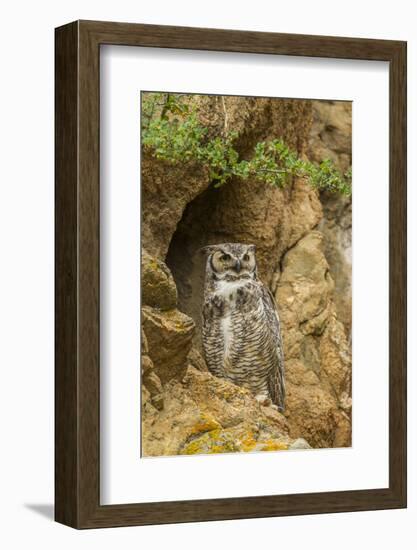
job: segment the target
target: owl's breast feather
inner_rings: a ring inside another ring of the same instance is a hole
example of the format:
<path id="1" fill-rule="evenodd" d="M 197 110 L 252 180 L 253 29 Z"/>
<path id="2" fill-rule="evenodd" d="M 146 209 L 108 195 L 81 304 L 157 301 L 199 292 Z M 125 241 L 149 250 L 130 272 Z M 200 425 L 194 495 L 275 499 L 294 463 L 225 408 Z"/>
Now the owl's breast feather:
<path id="1" fill-rule="evenodd" d="M 229 312 L 221 318 L 221 329 L 223 337 L 224 357 L 226 359 L 229 353 L 231 347 L 233 335 L 231 320 L 231 313 Z"/>
<path id="2" fill-rule="evenodd" d="M 238 293 L 242 293 L 248 282 L 247 280 L 239 280 L 237 281 L 219 281 L 215 293 L 222 301 L 224 305 L 223 312 L 220 322 L 221 333 L 223 337 L 224 359 L 226 364 L 231 349 L 234 335 L 232 314 L 237 310 L 237 301 Z"/>
<path id="3" fill-rule="evenodd" d="M 236 292 L 246 286 L 248 282 L 247 280 L 239 280 L 235 281 L 218 281 L 215 292 L 216 295 L 228 301 L 232 301 L 236 296 Z"/>

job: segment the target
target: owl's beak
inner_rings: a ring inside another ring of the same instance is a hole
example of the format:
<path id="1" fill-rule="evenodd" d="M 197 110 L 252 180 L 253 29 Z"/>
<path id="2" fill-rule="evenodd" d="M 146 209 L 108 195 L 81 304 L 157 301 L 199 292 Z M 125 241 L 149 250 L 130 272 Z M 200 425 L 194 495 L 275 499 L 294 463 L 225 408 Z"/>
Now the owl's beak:
<path id="1" fill-rule="evenodd" d="M 238 273 L 240 272 L 241 268 L 241 264 L 240 260 L 237 260 L 234 266 L 234 270 Z"/>

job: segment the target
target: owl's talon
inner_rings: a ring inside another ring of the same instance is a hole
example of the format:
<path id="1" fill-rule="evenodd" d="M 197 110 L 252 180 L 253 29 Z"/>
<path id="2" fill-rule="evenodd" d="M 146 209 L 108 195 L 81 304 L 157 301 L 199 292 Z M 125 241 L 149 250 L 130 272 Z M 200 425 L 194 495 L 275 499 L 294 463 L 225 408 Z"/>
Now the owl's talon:
<path id="1" fill-rule="evenodd" d="M 255 396 L 255 398 L 261 406 L 271 406 L 272 404 L 272 403 L 271 399 L 267 396 L 263 394 L 259 394 Z"/>

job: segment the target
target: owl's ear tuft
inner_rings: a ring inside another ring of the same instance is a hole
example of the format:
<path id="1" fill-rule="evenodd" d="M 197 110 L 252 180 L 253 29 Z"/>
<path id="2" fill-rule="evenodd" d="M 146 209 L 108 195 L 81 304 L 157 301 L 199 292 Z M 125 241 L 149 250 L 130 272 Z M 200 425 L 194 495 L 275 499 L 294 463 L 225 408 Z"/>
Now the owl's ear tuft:
<path id="1" fill-rule="evenodd" d="M 199 249 L 199 252 L 207 256 L 213 253 L 218 247 L 215 245 L 209 245 Z"/>
<path id="2" fill-rule="evenodd" d="M 248 250 L 255 253 L 256 251 L 256 245 L 252 244 L 248 246 Z"/>

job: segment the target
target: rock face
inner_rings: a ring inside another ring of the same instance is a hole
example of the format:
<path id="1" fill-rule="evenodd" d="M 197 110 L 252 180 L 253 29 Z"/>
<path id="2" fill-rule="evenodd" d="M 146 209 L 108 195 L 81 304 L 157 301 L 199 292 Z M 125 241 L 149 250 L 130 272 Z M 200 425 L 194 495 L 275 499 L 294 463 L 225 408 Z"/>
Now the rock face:
<path id="1" fill-rule="evenodd" d="M 143 403 L 149 401 L 156 409 L 161 410 L 163 407 L 163 399 L 162 392 L 163 390 L 161 381 L 154 370 L 154 365 L 152 360 L 149 356 L 149 348 L 146 336 L 142 329 L 141 340 L 142 349 L 141 354 L 141 359 L 142 401 Z"/>
<path id="2" fill-rule="evenodd" d="M 337 320 L 334 304 L 332 300 L 334 285 L 323 250 L 323 235 L 318 231 L 312 231 L 304 237 L 286 254 L 282 264 L 282 271 L 276 293 L 276 299 L 280 309 L 286 366 L 287 405 L 286 412 L 290 427 L 290 434 L 294 437 L 305 437 L 313 447 L 350 446 L 350 424 L 349 411 L 338 403 L 350 395 L 351 377 L 350 352 L 346 339 L 343 325 Z"/>
<path id="3" fill-rule="evenodd" d="M 162 383 L 166 383 L 174 377 L 181 378 L 185 371 L 187 357 L 190 350 L 195 327 L 193 320 L 177 309 L 177 289 L 170 271 L 164 262 L 151 256 L 143 248 L 141 267 L 142 323 L 142 381 L 154 403 L 158 400 L 158 408 L 161 409 L 163 405 L 162 390 Z"/>
<path id="4" fill-rule="evenodd" d="M 342 172 L 346 172 L 351 165 L 352 159 L 351 145 L 352 135 L 352 103 L 348 101 L 317 101 L 312 101 L 312 124 L 309 135 L 309 159 L 319 162 L 325 159 L 331 159 Z"/>
<path id="5" fill-rule="evenodd" d="M 208 186 L 210 182 L 206 171 L 195 164 L 173 165 L 155 159 L 144 153 L 141 162 L 142 192 L 142 204 L 147 206 L 142 208 L 142 245 L 153 256 L 161 259 L 165 258 L 173 234 L 187 204 Z"/>
<path id="6" fill-rule="evenodd" d="M 164 409 L 159 412 L 149 400 L 143 400 L 142 451 L 144 456 L 174 455 L 181 454 L 209 454 L 231 452 L 245 452 L 275 450 L 284 450 L 294 448 L 310 448 L 305 441 L 296 440 L 288 435 L 288 424 L 281 414 L 269 407 L 262 407 L 248 391 L 224 380 L 215 377 L 207 372 L 201 372 L 190 366 L 182 381 L 173 380 L 164 387 Z"/>
<path id="7" fill-rule="evenodd" d="M 348 338 L 350 338 L 351 324 L 352 290 L 351 284 L 352 258 L 352 199 L 322 192 L 320 199 L 323 206 L 323 217 L 320 223 L 320 229 L 324 235 L 325 254 L 335 281 L 334 301 L 337 309 L 338 317 L 344 324 Z M 313 122 L 309 139 L 308 154 L 311 159 L 319 162 L 327 158 L 331 159 L 339 170 L 343 173 L 348 170 L 352 162 L 351 138 L 352 132 L 352 102 L 326 101 L 313 101 L 312 105 L 313 113 Z"/>
<path id="8" fill-rule="evenodd" d="M 146 306 L 142 308 L 142 326 L 148 341 L 149 349 L 149 354 L 154 364 L 155 370 L 164 383 L 175 377 L 180 378 L 185 370 L 185 362 L 190 349 L 195 326 L 193 320 L 189 317 L 176 309 L 171 310 L 164 312 Z"/>
<path id="9" fill-rule="evenodd" d="M 278 189 L 253 180 L 232 180 L 219 189 L 212 188 L 207 174 L 201 167 L 168 165 L 144 154 L 142 160 L 143 217 L 142 224 L 142 293 L 142 328 L 148 342 L 142 360 L 142 452 L 145 456 L 286 449 L 293 448 L 347 446 L 351 444 L 351 363 L 349 339 L 350 323 L 350 267 L 347 261 L 349 236 L 345 236 L 350 202 L 321 196 L 305 181 L 296 178 L 286 189 Z M 270 407 L 261 407 L 247 391 L 210 374 L 201 356 L 200 323 L 204 266 L 199 247 L 218 242 L 243 242 L 256 244 L 260 278 L 274 293 L 281 319 L 286 363 L 287 403 L 285 417 Z M 232 129 L 240 133 L 235 144 L 244 158 L 256 142 L 281 137 L 300 154 L 322 160 L 329 149 L 340 165 L 350 160 L 350 133 L 346 103 L 339 102 L 345 112 L 334 115 L 333 102 L 323 102 L 195 96 L 201 120 L 213 136 Z"/>
<path id="10" fill-rule="evenodd" d="M 167 310 L 176 308 L 178 300 L 177 289 L 174 280 L 170 271 L 165 264 L 157 258 L 153 257 L 143 248 L 141 262 L 141 286 L 142 304 L 158 308 L 162 310 Z"/>

